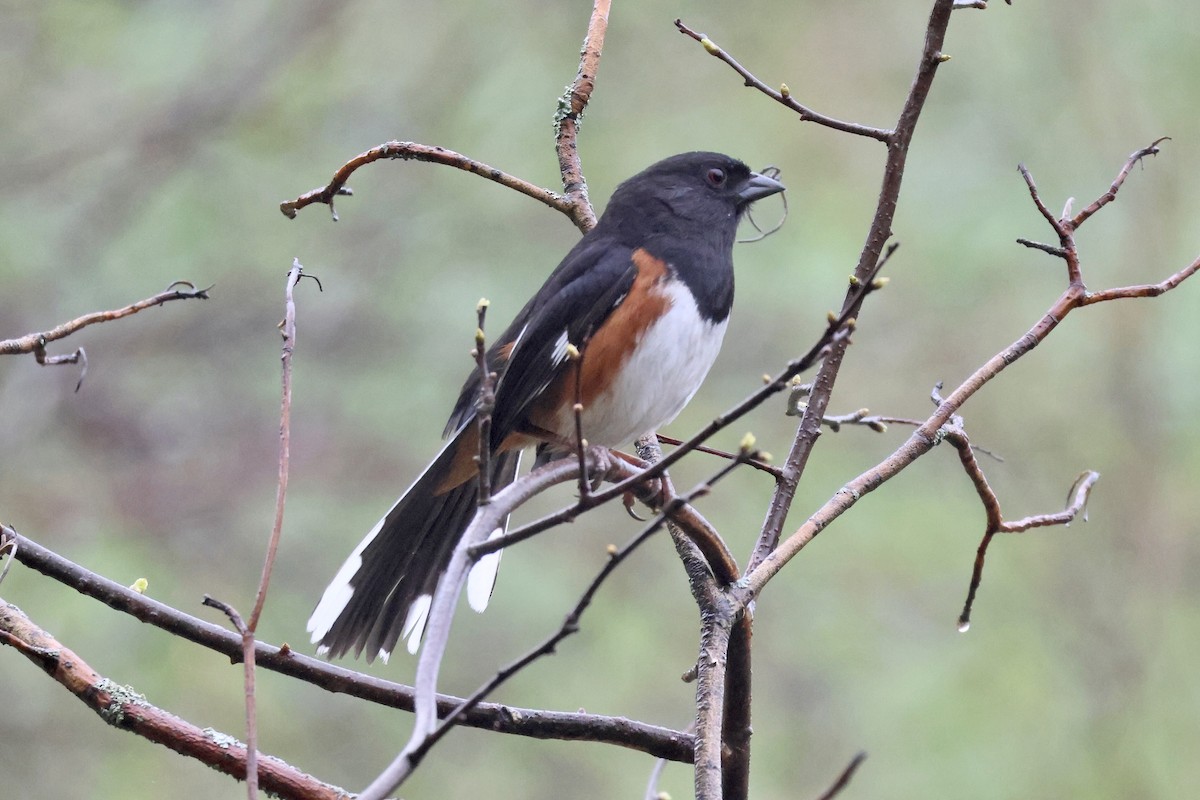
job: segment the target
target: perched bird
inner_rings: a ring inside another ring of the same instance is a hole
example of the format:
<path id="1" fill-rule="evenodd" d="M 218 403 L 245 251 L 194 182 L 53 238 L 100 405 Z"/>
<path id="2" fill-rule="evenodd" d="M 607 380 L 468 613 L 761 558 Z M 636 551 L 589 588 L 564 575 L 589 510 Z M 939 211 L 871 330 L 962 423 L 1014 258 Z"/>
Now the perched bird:
<path id="1" fill-rule="evenodd" d="M 514 480 L 523 448 L 538 445 L 540 459 L 573 452 L 576 445 L 574 403 L 582 397 L 582 435 L 591 445 L 620 446 L 673 420 L 696 392 L 717 356 L 730 314 L 734 287 L 732 252 L 739 219 L 753 201 L 783 191 L 783 184 L 728 156 L 709 152 L 690 152 L 662 160 L 618 186 L 596 226 L 576 244 L 486 353 L 488 369 L 497 374 L 490 440 L 491 487 L 497 491 Z M 349 652 L 386 658 L 403 635 L 411 653 L 418 648 L 433 592 L 477 507 L 479 435 L 477 412 L 481 389 L 479 370 L 471 371 L 444 432 L 449 440 L 431 463 L 350 555 L 325 591 L 307 626 L 321 653 L 335 658 Z M 472 571 L 467 597 L 477 611 L 486 606 L 494 580 L 497 559 L 485 557 Z M 571 344 L 581 353 L 578 359 L 567 358 Z"/>

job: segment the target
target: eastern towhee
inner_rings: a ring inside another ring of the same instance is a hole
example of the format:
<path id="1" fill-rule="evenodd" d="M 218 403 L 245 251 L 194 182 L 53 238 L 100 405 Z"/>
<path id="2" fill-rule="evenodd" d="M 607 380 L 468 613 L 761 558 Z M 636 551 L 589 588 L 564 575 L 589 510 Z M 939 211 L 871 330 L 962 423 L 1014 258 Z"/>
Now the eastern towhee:
<path id="1" fill-rule="evenodd" d="M 783 191 L 783 184 L 726 155 L 694 151 L 662 160 L 618 186 L 598 223 L 571 250 L 486 354 L 488 368 L 497 375 L 491 425 L 491 486 L 496 492 L 514 480 L 523 448 L 538 445 L 540 458 L 574 452 L 576 438 L 574 404 L 581 397 L 583 438 L 592 445 L 621 446 L 673 420 L 698 389 L 718 354 L 732 305 L 734 285 L 732 253 L 739 219 L 753 201 Z M 477 508 L 479 436 L 477 410 L 481 392 L 479 369 L 471 371 L 444 432 L 449 441 L 422 474 L 352 552 L 325 591 L 307 626 L 321 653 L 335 658 L 349 652 L 386 658 L 402 635 L 413 653 L 418 647 L 434 589 Z M 482 611 L 490 596 L 498 560 L 485 557 L 473 570 L 467 594 L 472 607 Z M 578 359 L 567 358 L 570 344 L 581 353 Z"/>

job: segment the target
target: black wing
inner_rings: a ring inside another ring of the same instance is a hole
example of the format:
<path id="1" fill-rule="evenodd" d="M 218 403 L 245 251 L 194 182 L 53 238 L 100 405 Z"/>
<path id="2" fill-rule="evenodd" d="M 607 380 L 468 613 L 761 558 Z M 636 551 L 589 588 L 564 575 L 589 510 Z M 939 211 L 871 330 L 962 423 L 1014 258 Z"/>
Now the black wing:
<path id="1" fill-rule="evenodd" d="M 588 336 L 601 325 L 630 289 L 636 275 L 631 249 L 607 237 L 585 237 L 567 256 L 489 350 L 488 361 L 490 368 L 499 374 L 492 425 L 494 446 L 515 429 L 528 407 L 552 381 L 565 362 L 568 342 L 580 348 Z M 480 384 L 478 371 L 474 371 L 465 383 L 447 427 L 447 432 L 455 430 L 473 414 L 477 407 Z"/>

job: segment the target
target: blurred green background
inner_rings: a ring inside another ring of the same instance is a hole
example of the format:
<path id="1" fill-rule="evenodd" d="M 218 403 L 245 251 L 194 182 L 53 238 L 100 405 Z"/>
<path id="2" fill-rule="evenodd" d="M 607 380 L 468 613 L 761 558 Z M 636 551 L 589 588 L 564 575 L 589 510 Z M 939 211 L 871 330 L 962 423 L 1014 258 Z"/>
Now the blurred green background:
<path id="1" fill-rule="evenodd" d="M 15 336 L 153 294 L 178 278 L 216 286 L 209 302 L 182 302 L 88 330 L 51 349 L 87 348 L 92 368 L 78 395 L 75 368 L 39 369 L 29 356 L 0 361 L 0 518 L 45 545 L 125 585 L 145 576 L 151 596 L 218 622 L 198 601 L 208 592 L 249 610 L 272 517 L 276 476 L 279 340 L 284 274 L 295 256 L 325 283 L 300 288 L 291 485 L 283 545 L 261 635 L 307 649 L 303 622 L 338 563 L 430 457 L 468 361 L 475 300 L 490 297 L 496 326 L 513 314 L 578 236 L 566 219 L 513 192 L 449 168 L 381 162 L 358 171 L 335 225 L 321 206 L 286 221 L 277 204 L 322 183 L 350 156 L 391 138 L 444 145 L 551 188 L 558 184 L 550 115 L 576 68 L 589 2 L 57 2 L 0 4 L 0 337 Z M 964 409 L 972 439 L 1006 458 L 984 464 L 1009 517 L 1057 510 L 1081 469 L 1101 471 L 1088 522 L 995 541 L 969 634 L 954 630 L 984 516 L 952 449 L 936 450 L 830 528 L 769 587 L 757 606 L 753 796 L 815 797 L 860 748 L 871 754 L 845 798 L 1189 797 L 1200 780 L 1200 567 L 1198 299 L 1196 281 L 1164 297 L 1084 309 Z M 913 146 L 894 232 L 903 245 L 889 266 L 890 288 L 870 299 L 832 406 L 924 417 L 935 380 L 953 385 L 1035 322 L 1065 284 L 1059 263 L 1012 240 L 1050 237 L 1014 167 L 1025 161 L 1053 209 L 1075 195 L 1077 209 L 1105 190 L 1128 153 L 1165 134 L 1174 138 L 1079 235 L 1090 288 L 1161 280 L 1200 253 L 1200 10 L 1184 0 L 1024 2 L 955 14 L 938 78 Z M 616 183 L 656 159 L 685 149 L 717 149 L 784 170 L 792 214 L 777 236 L 738 249 L 738 303 L 722 357 L 694 403 L 666 432 L 687 435 L 808 346 L 841 298 L 874 206 L 884 154 L 880 144 L 797 122 L 672 28 L 677 15 L 818 111 L 889 127 L 912 79 L 929 1 L 693 3 L 617 0 L 580 147 L 598 208 Z M 671 546 L 660 537 L 608 583 L 580 634 L 499 692 L 502 702 L 618 714 L 681 728 L 690 721 L 692 687 L 677 680 L 695 656 L 698 621 Z M 162 748 L 109 728 L 11 649 L 0 649 L 0 798 L 240 797 L 242 787 Z M 17 565 L 0 590 L 102 673 L 199 725 L 243 735 L 240 666 L 117 614 Z M 508 553 L 491 611 L 460 616 L 443 687 L 462 693 L 554 627 L 603 560 L 604 548 L 637 530 L 621 511 L 609 509 Z M 460 730 L 439 747 L 404 791 L 404 797 L 640 797 L 652 760 L 608 746 L 532 741 Z M 265 673 L 260 677 L 261 748 L 335 784 L 361 789 L 407 738 L 411 718 Z M 906 436 L 906 430 L 826 434 L 799 494 L 792 525 Z M 700 504 L 744 562 L 761 519 L 769 482 L 745 471 Z M 746 429 L 782 458 L 795 425 L 775 401 L 714 441 L 733 449 Z M 717 466 L 694 456 L 673 473 L 687 487 Z M 407 682 L 415 660 L 400 655 L 370 672 Z M 661 788 L 688 797 L 690 769 L 670 765 Z M 566 488 L 530 512 L 567 502 Z"/>

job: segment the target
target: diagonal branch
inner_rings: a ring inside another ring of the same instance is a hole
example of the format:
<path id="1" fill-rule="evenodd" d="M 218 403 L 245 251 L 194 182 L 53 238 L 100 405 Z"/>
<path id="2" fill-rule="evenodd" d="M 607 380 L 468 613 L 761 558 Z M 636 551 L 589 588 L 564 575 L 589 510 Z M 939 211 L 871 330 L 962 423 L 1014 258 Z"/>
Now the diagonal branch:
<path id="1" fill-rule="evenodd" d="M 14 606 L 0 600 L 0 643 L 13 647 L 78 698 L 113 727 L 133 733 L 238 779 L 247 777 L 247 748 L 232 738 L 208 728 L 202 729 L 149 703 L 145 697 L 100 675 L 75 653 L 62 645 Z M 275 796 L 300 800 L 342 800 L 348 796 L 345 791 L 320 781 L 276 758 L 261 759 L 259 770 L 262 788 Z"/>
<path id="2" fill-rule="evenodd" d="M 397 784 L 391 788 L 393 792 L 407 778 L 433 746 L 479 702 L 514 675 L 541 657 L 553 654 L 559 643 L 580 630 L 580 621 L 601 586 L 617 567 L 664 525 L 674 507 L 681 507 L 710 492 L 713 485 L 743 463 L 751 454 L 747 451 L 744 456 L 725 465 L 711 478 L 684 495 L 673 497 L 663 512 L 645 526 L 623 548 L 609 547 L 609 559 L 585 589 L 580 598 L 556 631 L 516 660 L 501 669 L 456 708 L 442 719 L 439 724 L 409 755 L 405 772 L 392 775 Z"/>
<path id="3" fill-rule="evenodd" d="M 763 82 L 705 35 L 690 28 L 679 19 L 673 23 L 681 33 L 700 43 L 709 54 L 717 58 L 729 66 L 743 78 L 746 86 L 757 90 L 774 100 L 799 114 L 802 121 L 808 121 L 840 131 L 870 138 L 887 143 L 892 135 L 892 131 L 839 120 L 819 113 L 796 101 L 785 83 L 777 91 Z"/>
<path id="4" fill-rule="evenodd" d="M 238 634 L 185 613 L 77 565 L 7 527 L 0 524 L 0 539 L 14 543 L 16 561 L 138 620 L 229 657 L 234 664 L 242 658 L 242 639 Z M 567 713 L 507 706 L 493 703 L 481 703 L 459 723 L 471 727 L 534 738 L 598 742 L 621 746 L 674 761 L 690 762 L 692 757 L 692 735 L 622 718 L 583 713 Z M 255 645 L 257 666 L 292 677 L 331 692 L 343 694 L 399 710 L 413 711 L 415 695 L 411 687 L 377 678 L 297 653 L 286 646 L 277 647 L 258 640 Z M 439 713 L 447 713 L 462 703 L 462 698 L 438 694 Z"/>
<path id="5" fill-rule="evenodd" d="M 1146 157 L 1156 155 L 1160 152 L 1158 145 L 1165 141 L 1169 141 L 1171 137 L 1161 137 L 1149 145 L 1132 153 L 1123 166 L 1107 191 L 1077 214 L 1070 222 L 1072 229 L 1077 229 L 1090 217 L 1106 205 L 1116 199 L 1117 194 L 1134 165 Z"/>
<path id="6" fill-rule="evenodd" d="M 913 83 L 894 129 L 888 136 L 888 153 L 875 213 L 864 243 L 843 307 L 843 313 L 857 318 L 867 289 L 876 286 L 875 277 L 895 248 L 884 249 L 892 234 L 891 228 L 898 202 L 909 147 L 938 68 L 946 60 L 941 50 L 953 8 L 952 0 L 936 0 L 929 18 L 924 45 Z M 826 413 L 847 343 L 834 343 L 818 371 L 808 403 L 796 432 L 792 446 L 783 466 L 784 476 L 777 484 L 747 569 L 752 570 L 766 559 L 777 545 L 808 460 L 820 434 L 821 421 Z"/>

